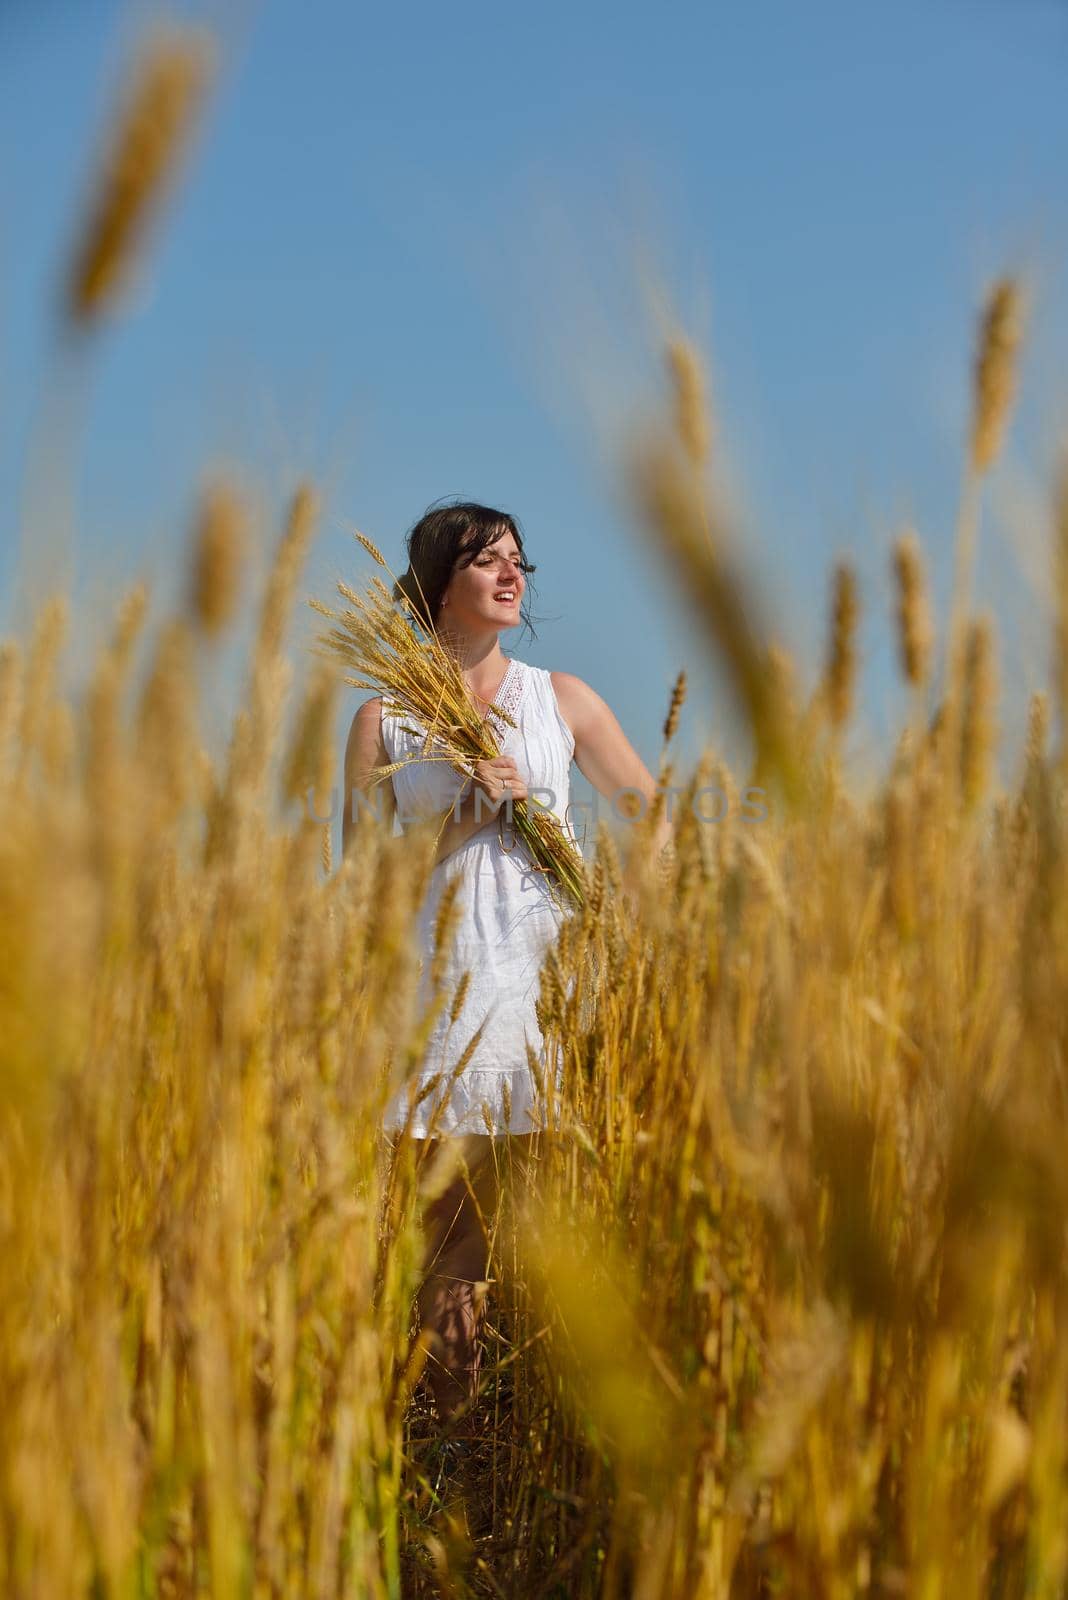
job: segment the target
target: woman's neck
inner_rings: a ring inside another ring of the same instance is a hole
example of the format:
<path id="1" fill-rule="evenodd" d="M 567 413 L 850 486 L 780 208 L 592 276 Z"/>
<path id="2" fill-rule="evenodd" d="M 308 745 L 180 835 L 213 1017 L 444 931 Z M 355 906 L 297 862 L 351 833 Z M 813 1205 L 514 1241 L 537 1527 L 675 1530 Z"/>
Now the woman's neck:
<path id="1" fill-rule="evenodd" d="M 500 648 L 500 638 L 495 634 L 473 637 L 469 634 L 451 634 L 442 631 L 438 636 L 451 655 L 459 664 L 460 670 L 468 682 L 483 683 L 489 680 L 496 682 L 508 664 L 508 658 Z"/>
<path id="2" fill-rule="evenodd" d="M 482 699 L 489 699 L 499 686 L 503 673 L 507 670 L 508 662 L 501 649 L 497 632 L 487 635 L 454 634 L 443 630 L 438 636 L 457 660 L 466 683 Z"/>

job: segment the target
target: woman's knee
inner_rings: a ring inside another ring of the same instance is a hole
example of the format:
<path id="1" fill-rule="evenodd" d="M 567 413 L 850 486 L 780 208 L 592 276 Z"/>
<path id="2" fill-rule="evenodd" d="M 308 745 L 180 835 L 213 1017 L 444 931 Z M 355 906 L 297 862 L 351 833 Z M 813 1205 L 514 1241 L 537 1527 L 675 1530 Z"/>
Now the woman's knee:
<path id="1" fill-rule="evenodd" d="M 459 1154 L 458 1169 L 450 1178 L 440 1193 L 423 1199 L 420 1217 L 432 1251 L 436 1253 L 481 1229 L 486 1212 L 493 1204 L 496 1184 L 490 1137 L 468 1135 Z M 436 1153 L 430 1150 L 428 1160 Z"/>

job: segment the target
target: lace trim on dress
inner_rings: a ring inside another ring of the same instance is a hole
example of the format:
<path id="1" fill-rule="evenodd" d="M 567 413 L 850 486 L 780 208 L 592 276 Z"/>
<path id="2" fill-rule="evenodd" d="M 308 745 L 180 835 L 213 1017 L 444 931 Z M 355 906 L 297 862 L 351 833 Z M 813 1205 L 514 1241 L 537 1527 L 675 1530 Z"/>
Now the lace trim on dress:
<path id="1" fill-rule="evenodd" d="M 517 713 L 522 697 L 524 682 L 524 673 L 520 670 L 521 664 L 517 658 L 512 658 L 507 669 L 496 703 L 514 722 L 518 721 Z M 511 730 L 510 725 L 502 721 L 495 712 L 489 711 L 486 718 L 499 738 L 505 737 Z"/>

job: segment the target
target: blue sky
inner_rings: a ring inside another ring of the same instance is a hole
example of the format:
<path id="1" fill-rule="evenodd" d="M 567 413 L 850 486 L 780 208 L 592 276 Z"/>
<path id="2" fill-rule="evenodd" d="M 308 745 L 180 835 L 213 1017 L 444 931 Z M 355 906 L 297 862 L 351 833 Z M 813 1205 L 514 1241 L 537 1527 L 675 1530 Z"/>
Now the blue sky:
<path id="1" fill-rule="evenodd" d="M 581 675 L 604 695 L 651 766 L 674 673 L 686 665 L 694 685 L 681 730 L 685 757 L 709 740 L 732 755 L 743 750 L 725 687 L 687 619 L 661 558 L 629 516 L 619 471 L 624 434 L 664 392 L 651 288 L 708 357 L 719 449 L 749 563 L 809 684 L 822 650 L 830 563 L 848 552 L 862 575 L 863 706 L 851 747 L 859 766 L 876 757 L 900 710 L 886 567 L 891 538 L 909 521 L 927 545 L 940 619 L 945 617 L 976 318 L 986 286 L 1001 270 L 1022 269 L 1034 293 L 1021 392 L 1005 460 L 988 488 L 977 570 L 977 595 L 1001 620 L 1006 740 L 1016 750 L 1027 690 L 1046 681 L 1048 491 L 1057 440 L 1067 432 L 1061 374 L 1068 369 L 1068 8 L 1054 0 L 819 0 L 673 6 L 378 7 L 269 3 L 179 10 L 219 26 L 224 59 L 201 135 L 149 250 L 137 295 L 87 354 L 74 465 L 80 593 L 72 671 L 83 663 L 120 585 L 139 572 L 151 577 L 159 609 L 177 592 L 197 486 L 212 467 L 233 465 L 262 497 L 261 567 L 292 484 L 307 473 L 322 487 L 325 515 L 301 592 L 331 600 L 337 575 L 358 582 L 369 566 L 347 529 L 367 532 L 400 570 L 404 531 L 438 497 L 460 493 L 516 513 L 537 566 L 538 637 L 504 634 L 505 652 Z M 12 587 L 32 439 L 40 437 L 56 355 L 54 303 L 101 127 L 146 6 L 0 0 L 0 557 L 7 631 L 21 630 Z M 241 635 L 206 680 L 232 688 Z M 296 618 L 294 662 L 316 624 L 312 613 Z"/>

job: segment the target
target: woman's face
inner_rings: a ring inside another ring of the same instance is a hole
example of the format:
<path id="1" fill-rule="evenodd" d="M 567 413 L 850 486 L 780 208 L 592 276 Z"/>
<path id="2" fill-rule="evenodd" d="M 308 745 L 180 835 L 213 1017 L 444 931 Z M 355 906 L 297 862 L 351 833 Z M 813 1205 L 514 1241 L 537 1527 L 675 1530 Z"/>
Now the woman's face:
<path id="1" fill-rule="evenodd" d="M 520 606 L 525 586 L 525 577 L 520 568 L 522 556 L 513 534 L 507 532 L 496 541 L 486 546 L 469 565 L 454 570 L 446 589 L 437 622 L 445 627 L 481 629 L 490 626 L 502 629 L 517 625 L 521 621 Z"/>

